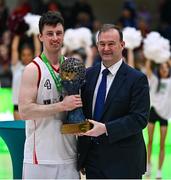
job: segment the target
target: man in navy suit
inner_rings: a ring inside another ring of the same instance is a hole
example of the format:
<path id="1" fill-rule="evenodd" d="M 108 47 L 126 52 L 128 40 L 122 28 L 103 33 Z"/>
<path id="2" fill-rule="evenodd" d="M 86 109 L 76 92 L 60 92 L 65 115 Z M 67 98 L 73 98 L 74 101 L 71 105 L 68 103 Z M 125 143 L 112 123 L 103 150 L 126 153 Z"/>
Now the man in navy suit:
<path id="1" fill-rule="evenodd" d="M 84 85 L 82 92 L 83 110 L 86 117 L 92 123 L 94 127 L 79 137 L 78 146 L 78 169 L 86 172 L 86 178 L 91 179 L 141 179 L 146 170 L 146 150 L 142 132 L 147 124 L 150 106 L 149 93 L 149 85 L 146 76 L 142 73 L 130 67 L 123 61 L 122 54 L 125 45 L 122 33 L 118 28 L 110 24 L 104 24 L 100 30 L 97 39 L 97 47 L 102 60 L 101 64 L 92 67 L 87 70 L 85 87 Z M 103 87 L 100 93 L 104 94 L 104 88 L 106 92 L 104 105 L 102 107 L 103 101 L 99 97 L 99 90 L 103 83 Z M 106 76 L 106 87 L 103 82 L 103 69 L 107 69 L 108 73 Z M 96 112 L 97 107 L 95 107 L 100 105 L 101 110 Z M 96 102 L 98 98 L 98 103 Z"/>

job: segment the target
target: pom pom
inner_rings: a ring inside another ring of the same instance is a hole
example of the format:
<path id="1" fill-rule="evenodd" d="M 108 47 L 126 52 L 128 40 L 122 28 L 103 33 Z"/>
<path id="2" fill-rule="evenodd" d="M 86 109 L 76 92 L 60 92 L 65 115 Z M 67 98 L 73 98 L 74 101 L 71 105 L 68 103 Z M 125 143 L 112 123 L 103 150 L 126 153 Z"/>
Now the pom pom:
<path id="1" fill-rule="evenodd" d="M 75 31 L 77 35 L 80 42 L 80 49 L 82 47 L 83 48 L 88 47 L 92 45 L 92 33 L 91 32 L 88 28 L 82 27 L 81 28 L 75 29 Z"/>
<path id="2" fill-rule="evenodd" d="M 38 23 L 39 25 L 40 16 L 38 15 L 36 15 L 29 13 L 25 16 L 24 17 L 25 22 L 29 25 L 29 28 L 27 32 L 26 32 L 28 36 L 31 36 L 33 34 L 39 34 L 39 30 Z"/>
<path id="3" fill-rule="evenodd" d="M 170 56 L 170 45 L 168 40 L 164 38 L 157 32 L 149 32 L 151 33 L 147 34 L 146 39 L 145 37 L 144 42 L 143 49 L 144 55 L 146 58 L 151 60 L 155 62 L 156 63 L 163 63 L 169 60 Z"/>
<path id="4" fill-rule="evenodd" d="M 65 31 L 64 38 L 64 45 L 67 49 L 71 51 L 81 48 L 86 48 L 87 46 L 91 46 L 92 44 L 92 35 L 91 31 L 87 28 L 81 27 L 83 28 L 73 29 L 68 29 Z"/>
<path id="5" fill-rule="evenodd" d="M 132 49 L 136 48 L 140 46 L 142 41 L 142 36 L 140 31 L 135 29 L 136 28 L 131 27 L 127 27 L 123 29 L 123 39 L 125 42 L 125 47 L 128 49 Z"/>
<path id="6" fill-rule="evenodd" d="M 74 29 L 68 29 L 65 31 L 64 38 L 64 46 L 70 51 L 72 51 L 76 49 L 79 49 L 80 46 L 79 39 L 78 39 Z"/>
<path id="7" fill-rule="evenodd" d="M 8 24 L 8 27 L 12 34 L 16 34 L 21 35 L 25 33 L 29 28 L 28 24 L 24 21 L 25 12 L 23 12 L 18 10 L 16 11 L 15 11 L 9 16 L 7 24 Z"/>

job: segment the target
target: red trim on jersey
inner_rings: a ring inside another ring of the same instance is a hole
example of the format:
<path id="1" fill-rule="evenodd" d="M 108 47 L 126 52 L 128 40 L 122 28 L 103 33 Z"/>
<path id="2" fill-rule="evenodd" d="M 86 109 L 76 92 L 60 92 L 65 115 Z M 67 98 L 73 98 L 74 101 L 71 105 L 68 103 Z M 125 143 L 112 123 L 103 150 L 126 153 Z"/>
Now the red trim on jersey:
<path id="1" fill-rule="evenodd" d="M 52 64 L 50 64 L 55 72 L 59 73 L 59 67 L 55 68 Z M 42 60 L 41 56 L 38 57 Z"/>
<path id="2" fill-rule="evenodd" d="M 26 179 L 25 178 L 25 164 L 23 165 L 22 176 L 22 180 Z"/>
<path id="3" fill-rule="evenodd" d="M 34 164 L 38 164 L 37 156 L 36 149 L 36 145 L 35 141 L 36 141 L 35 135 L 36 127 L 36 121 L 34 120 L 35 129 L 34 134 L 34 142 L 33 155 L 33 162 Z"/>
<path id="4" fill-rule="evenodd" d="M 39 64 L 33 60 L 32 62 L 37 66 L 38 70 L 38 76 L 37 89 L 39 87 L 41 76 L 41 70 Z"/>
<path id="5" fill-rule="evenodd" d="M 55 72 L 56 71 L 58 74 L 59 72 L 59 67 L 56 68 L 52 65 L 51 65 Z"/>

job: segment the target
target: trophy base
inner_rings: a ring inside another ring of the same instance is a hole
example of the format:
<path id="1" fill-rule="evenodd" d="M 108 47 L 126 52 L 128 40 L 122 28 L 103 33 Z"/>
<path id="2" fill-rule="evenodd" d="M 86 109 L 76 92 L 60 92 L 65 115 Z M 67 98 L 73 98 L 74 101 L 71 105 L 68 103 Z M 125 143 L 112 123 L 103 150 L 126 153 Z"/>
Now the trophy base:
<path id="1" fill-rule="evenodd" d="M 61 129 L 61 133 L 64 134 L 69 134 L 80 133 L 84 133 L 89 130 L 93 128 L 93 124 L 92 124 L 88 121 L 86 121 L 82 123 L 72 124 L 63 124 Z"/>

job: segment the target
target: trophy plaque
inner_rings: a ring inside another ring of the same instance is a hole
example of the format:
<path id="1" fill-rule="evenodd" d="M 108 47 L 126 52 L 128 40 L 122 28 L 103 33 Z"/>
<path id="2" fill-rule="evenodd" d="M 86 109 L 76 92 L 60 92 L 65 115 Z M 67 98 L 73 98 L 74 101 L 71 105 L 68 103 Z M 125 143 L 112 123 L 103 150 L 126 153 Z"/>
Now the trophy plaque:
<path id="1" fill-rule="evenodd" d="M 85 78 L 86 70 L 84 65 L 81 60 L 74 58 L 70 57 L 66 59 L 65 59 L 63 63 L 61 64 L 60 69 L 60 75 L 62 82 L 62 86 L 67 94 L 68 95 L 72 95 L 79 94 L 80 89 L 81 87 L 85 82 Z M 61 129 L 61 132 L 64 134 L 69 134 L 86 132 L 92 128 L 92 124 L 88 121 L 86 119 L 83 113 L 82 108 L 77 108 L 71 111 L 68 111 L 67 117 L 63 122 Z"/>

